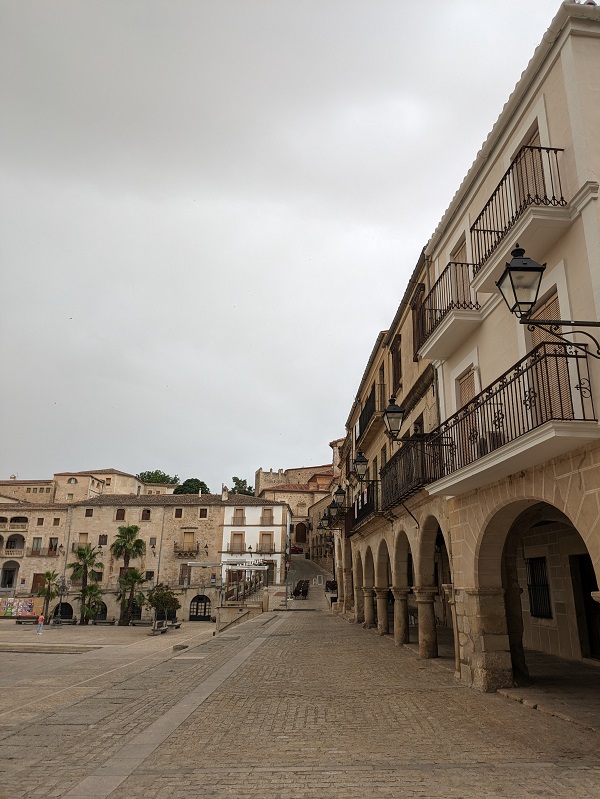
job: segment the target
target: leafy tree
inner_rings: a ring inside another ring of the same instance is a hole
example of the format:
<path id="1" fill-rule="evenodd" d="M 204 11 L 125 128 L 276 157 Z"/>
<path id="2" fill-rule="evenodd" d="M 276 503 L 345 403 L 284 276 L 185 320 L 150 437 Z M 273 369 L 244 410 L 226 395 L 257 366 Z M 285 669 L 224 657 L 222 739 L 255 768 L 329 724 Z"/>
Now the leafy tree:
<path id="1" fill-rule="evenodd" d="M 49 604 L 52 599 L 56 598 L 59 594 L 58 585 L 57 587 L 58 573 L 55 571 L 46 571 L 43 576 L 44 578 L 44 586 L 38 591 L 38 596 L 44 597 L 43 612 L 44 617 L 47 618 L 49 610 Z"/>
<path id="2" fill-rule="evenodd" d="M 81 581 L 80 597 L 84 598 L 81 605 L 80 625 L 89 623 L 89 617 L 86 612 L 85 598 L 87 595 L 88 584 L 91 582 L 97 582 L 98 577 L 98 573 L 102 571 L 103 565 L 100 559 L 100 551 L 88 544 L 77 546 L 75 553 L 75 561 L 69 564 L 68 567 L 71 571 L 71 577 L 73 581 Z"/>
<path id="3" fill-rule="evenodd" d="M 233 476 L 232 479 L 234 486 L 228 493 L 235 494 L 254 495 L 254 488 L 248 485 L 246 479 L 241 479 L 236 476 Z"/>
<path id="4" fill-rule="evenodd" d="M 140 570 L 134 567 L 130 567 L 119 577 L 119 590 L 117 597 L 121 604 L 121 611 L 118 626 L 129 626 L 132 617 L 134 604 L 143 605 L 145 601 L 144 594 L 138 589 L 147 581 Z"/>
<path id="5" fill-rule="evenodd" d="M 159 583 L 147 593 L 146 604 L 155 610 L 156 619 L 161 613 L 166 620 L 170 612 L 175 612 L 182 606 L 173 591 L 167 586 L 161 583 Z"/>
<path id="6" fill-rule="evenodd" d="M 206 484 L 206 483 L 196 478 L 190 478 L 185 480 L 182 484 L 177 486 L 174 490 L 173 494 L 209 494 L 210 490 Z"/>
<path id="7" fill-rule="evenodd" d="M 124 568 L 128 570 L 130 560 L 140 558 L 145 554 L 146 548 L 145 542 L 138 536 L 140 528 L 136 525 L 122 526 L 118 528 L 118 533 L 114 541 L 110 547 L 110 552 L 115 559 L 123 558 Z"/>
<path id="8" fill-rule="evenodd" d="M 179 484 L 179 478 L 177 475 L 171 476 L 160 470 L 155 470 L 151 471 L 147 471 L 141 472 L 135 476 L 143 482 L 148 483 L 175 484 Z"/>
<path id="9" fill-rule="evenodd" d="M 96 617 L 101 609 L 103 592 L 99 586 L 95 583 L 88 583 L 86 587 L 81 589 L 80 593 L 75 598 L 80 602 L 81 610 L 83 616 L 86 624 L 92 619 Z"/>

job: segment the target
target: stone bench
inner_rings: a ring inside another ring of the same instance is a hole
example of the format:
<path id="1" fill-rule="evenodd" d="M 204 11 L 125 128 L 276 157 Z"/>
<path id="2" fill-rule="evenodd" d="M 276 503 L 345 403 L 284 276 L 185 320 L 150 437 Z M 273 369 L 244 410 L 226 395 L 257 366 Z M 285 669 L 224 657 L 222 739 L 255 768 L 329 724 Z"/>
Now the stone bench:
<path id="1" fill-rule="evenodd" d="M 157 620 L 153 625 L 152 629 L 151 634 L 154 635 L 165 633 L 170 629 L 170 623 L 166 620 Z"/>
<path id="2" fill-rule="evenodd" d="M 95 625 L 115 625 L 116 621 L 114 618 L 113 619 L 107 620 L 108 619 L 103 620 L 99 619 L 92 620 L 92 624 Z"/>

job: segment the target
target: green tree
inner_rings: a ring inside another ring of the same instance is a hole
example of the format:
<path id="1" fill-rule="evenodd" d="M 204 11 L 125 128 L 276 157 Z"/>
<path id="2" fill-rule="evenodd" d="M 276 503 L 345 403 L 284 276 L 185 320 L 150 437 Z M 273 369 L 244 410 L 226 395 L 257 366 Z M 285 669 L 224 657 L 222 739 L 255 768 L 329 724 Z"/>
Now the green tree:
<path id="1" fill-rule="evenodd" d="M 130 560 L 140 558 L 146 553 L 146 547 L 145 543 L 138 535 L 140 528 L 136 525 L 118 527 L 118 533 L 110 547 L 110 552 L 115 559 L 123 558 L 124 566 L 125 570 L 129 568 Z"/>
<path id="2" fill-rule="evenodd" d="M 48 619 L 49 605 L 50 601 L 58 596 L 59 592 L 57 584 L 58 574 L 56 571 L 47 571 L 43 573 L 44 581 L 44 586 L 38 591 L 38 596 L 44 597 L 43 612 L 44 617 Z"/>
<path id="3" fill-rule="evenodd" d="M 68 567 L 71 571 L 71 579 L 74 581 L 80 581 L 81 586 L 80 593 L 80 597 L 86 597 L 87 593 L 88 583 L 97 582 L 98 577 L 98 573 L 102 571 L 103 565 L 100 559 L 100 551 L 88 544 L 77 546 L 75 553 L 75 561 L 69 564 Z M 87 624 L 89 621 L 89 617 L 86 613 L 85 604 L 84 600 L 81 605 L 80 624 Z"/>
<path id="4" fill-rule="evenodd" d="M 162 614 L 166 620 L 169 613 L 175 612 L 182 606 L 173 591 L 167 586 L 161 583 L 159 583 L 147 593 L 146 604 L 155 610 L 156 619 Z"/>
<path id="5" fill-rule="evenodd" d="M 119 577 L 119 590 L 117 597 L 121 604 L 121 612 L 118 626 L 129 626 L 133 613 L 134 604 L 143 605 L 145 601 L 144 595 L 139 589 L 146 581 L 144 576 L 140 570 L 134 567 L 130 567 Z"/>
<path id="6" fill-rule="evenodd" d="M 101 589 L 97 584 L 92 582 L 87 584 L 85 588 L 82 587 L 76 598 L 80 603 L 82 615 L 85 619 L 86 624 L 97 616 L 101 608 L 103 600 L 103 593 Z"/>
<path id="7" fill-rule="evenodd" d="M 209 494 L 210 490 L 206 484 L 206 483 L 196 478 L 190 478 L 185 480 L 182 484 L 177 486 L 174 490 L 173 494 Z"/>
<path id="8" fill-rule="evenodd" d="M 232 479 L 234 486 L 229 492 L 231 494 L 235 494 L 254 495 L 254 488 L 248 485 L 246 479 L 241 479 L 236 476 L 233 476 Z"/>
<path id="9" fill-rule="evenodd" d="M 179 484 L 179 478 L 177 475 L 171 476 L 160 470 L 154 470 L 148 471 L 141 472 L 135 476 L 143 482 L 148 483 L 175 484 Z"/>

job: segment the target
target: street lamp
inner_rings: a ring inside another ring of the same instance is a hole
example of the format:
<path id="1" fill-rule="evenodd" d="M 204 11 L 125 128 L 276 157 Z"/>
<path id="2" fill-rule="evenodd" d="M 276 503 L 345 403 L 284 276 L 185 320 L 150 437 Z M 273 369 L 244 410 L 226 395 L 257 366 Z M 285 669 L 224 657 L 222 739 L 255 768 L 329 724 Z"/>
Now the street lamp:
<path id="1" fill-rule="evenodd" d="M 368 460 L 365 456 L 362 450 L 358 450 L 353 462 L 353 469 L 360 482 L 364 481 L 368 468 Z"/>
<path id="2" fill-rule="evenodd" d="M 401 427 L 404 419 L 405 413 L 403 408 L 396 403 L 396 399 L 393 395 L 389 400 L 389 403 L 384 412 L 383 417 L 387 432 L 392 439 L 397 440 L 399 436 Z"/>
<path id="3" fill-rule="evenodd" d="M 346 493 L 342 487 L 339 484 L 338 487 L 333 494 L 333 503 L 337 510 L 342 510 L 344 507 Z"/>
<path id="4" fill-rule="evenodd" d="M 561 341 L 571 346 L 588 353 L 587 346 L 578 343 L 566 338 L 561 331 L 561 327 L 600 327 L 600 322 L 596 321 L 564 320 L 532 318 L 531 313 L 537 302 L 543 274 L 547 264 L 542 265 L 525 256 L 525 251 L 517 245 L 511 253 L 513 257 L 510 263 L 506 263 L 505 270 L 496 284 L 509 309 L 519 320 L 520 324 L 526 325 L 531 332 L 536 328 L 542 329 Z M 589 355 L 600 360 L 600 342 L 589 333 L 583 330 L 574 330 L 569 332 L 586 336 L 595 344 L 596 352 L 589 351 Z"/>

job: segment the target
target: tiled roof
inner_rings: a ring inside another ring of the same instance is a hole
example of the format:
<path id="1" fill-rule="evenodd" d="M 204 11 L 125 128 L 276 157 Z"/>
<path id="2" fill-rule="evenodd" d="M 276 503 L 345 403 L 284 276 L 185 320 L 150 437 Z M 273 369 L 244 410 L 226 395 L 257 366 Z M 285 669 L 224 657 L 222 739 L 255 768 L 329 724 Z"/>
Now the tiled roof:
<path id="1" fill-rule="evenodd" d="M 26 480 L 8 479 L 10 480 L 0 480 L 0 486 L 19 485 L 25 485 L 23 486 L 38 484 L 49 484 L 53 482 L 51 479 L 46 479 Z"/>
<path id="2" fill-rule="evenodd" d="M 328 493 L 328 488 L 320 488 L 314 485 L 312 487 L 308 484 L 278 484 L 271 486 L 265 486 L 261 491 L 261 495 L 268 491 L 283 492 L 315 492 Z"/>
<path id="3" fill-rule="evenodd" d="M 8 500 L 12 500 L 11 501 L 13 505 L 16 501 L 18 503 L 29 504 L 33 505 L 35 503 L 30 503 L 22 499 L 19 499 L 15 497 L 11 497 L 0 493 L 0 504 L 4 499 Z"/>
<path id="4" fill-rule="evenodd" d="M 91 476 L 102 475 L 108 475 L 115 474 L 132 478 L 137 479 L 135 475 L 124 472 L 114 468 L 110 469 L 89 470 L 73 472 L 57 472 L 54 474 L 59 476 L 80 475 Z"/>
<path id="5" fill-rule="evenodd" d="M 117 494 L 105 494 L 73 503 L 74 506 L 157 506 L 166 505 L 170 506 L 187 505 L 214 506 L 241 506 L 281 505 L 286 503 L 262 499 L 254 496 L 241 494 L 229 495 L 228 499 L 223 501 L 220 494 L 167 494 L 149 495 Z"/>
<path id="6" fill-rule="evenodd" d="M 21 500 L 17 502 L 5 503 L 1 502 L 1 496 L 0 499 L 0 510 L 5 511 L 19 509 L 25 513 L 33 514 L 38 511 L 43 510 L 66 510 L 72 505 L 63 503 L 34 503 Z"/>

